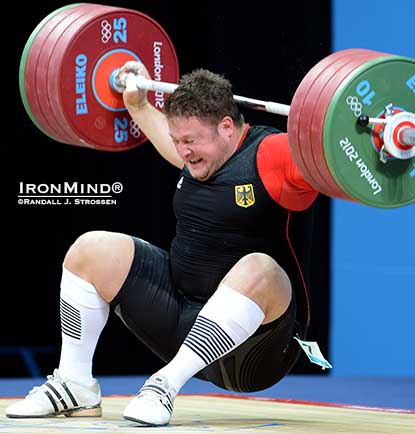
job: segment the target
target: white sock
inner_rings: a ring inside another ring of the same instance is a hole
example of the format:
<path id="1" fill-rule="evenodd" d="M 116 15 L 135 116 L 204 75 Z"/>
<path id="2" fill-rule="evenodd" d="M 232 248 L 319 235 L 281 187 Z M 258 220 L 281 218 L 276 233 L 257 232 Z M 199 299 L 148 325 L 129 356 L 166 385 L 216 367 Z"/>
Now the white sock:
<path id="1" fill-rule="evenodd" d="M 175 357 L 162 369 L 158 373 L 166 376 L 177 393 L 181 388 L 192 376 L 211 363 L 237 347 L 256 331 L 264 319 L 265 314 L 256 303 L 246 296 L 225 285 L 221 284 L 199 313 L 194 324 Z"/>
<path id="2" fill-rule="evenodd" d="M 93 285 L 63 267 L 61 284 L 60 303 L 60 308 L 62 345 L 59 365 L 58 369 L 61 375 L 78 383 L 88 385 L 93 382 L 92 369 L 92 360 L 99 337 L 106 323 L 109 313 L 109 306 L 97 292 Z"/>

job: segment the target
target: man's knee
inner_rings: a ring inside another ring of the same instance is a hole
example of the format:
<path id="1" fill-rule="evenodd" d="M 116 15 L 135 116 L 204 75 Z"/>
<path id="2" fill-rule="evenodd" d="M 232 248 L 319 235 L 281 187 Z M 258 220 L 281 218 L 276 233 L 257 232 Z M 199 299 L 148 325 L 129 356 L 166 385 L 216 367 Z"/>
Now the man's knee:
<path id="1" fill-rule="evenodd" d="M 131 237 L 124 234 L 105 231 L 91 231 L 85 233 L 78 237 L 68 250 L 63 263 L 64 267 L 75 274 L 93 284 L 101 295 L 108 301 L 112 299 L 121 287 L 129 271 L 134 255 L 134 243 Z"/>
<path id="2" fill-rule="evenodd" d="M 222 282 L 242 293 L 256 302 L 264 311 L 266 315 L 266 322 L 272 321 L 284 313 L 288 307 L 291 300 L 292 293 L 291 284 L 288 276 L 281 266 L 272 258 L 268 255 L 261 253 L 253 253 L 247 255 L 240 259 L 225 277 Z"/>
<path id="3" fill-rule="evenodd" d="M 105 249 L 107 240 L 108 242 L 108 232 L 102 231 L 91 231 L 80 235 L 70 247 L 67 252 L 64 261 L 64 267 L 75 273 L 83 273 L 87 271 L 92 261 L 96 261 L 96 258 L 100 256 L 103 249 Z"/>

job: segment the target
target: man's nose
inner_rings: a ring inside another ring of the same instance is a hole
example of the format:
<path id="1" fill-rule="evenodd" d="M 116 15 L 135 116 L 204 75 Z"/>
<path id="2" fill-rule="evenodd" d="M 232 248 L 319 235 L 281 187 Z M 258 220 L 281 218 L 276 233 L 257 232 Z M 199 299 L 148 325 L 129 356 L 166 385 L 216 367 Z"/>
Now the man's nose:
<path id="1" fill-rule="evenodd" d="M 191 151 L 189 147 L 184 143 L 179 143 L 178 146 L 178 151 L 179 155 L 183 158 L 187 158 L 191 153 Z"/>

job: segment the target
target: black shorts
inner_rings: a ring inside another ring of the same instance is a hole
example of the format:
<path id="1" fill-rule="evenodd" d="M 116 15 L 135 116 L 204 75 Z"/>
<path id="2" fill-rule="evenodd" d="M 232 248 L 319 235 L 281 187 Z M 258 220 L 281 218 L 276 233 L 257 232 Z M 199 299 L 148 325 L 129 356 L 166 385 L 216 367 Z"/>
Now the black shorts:
<path id="1" fill-rule="evenodd" d="M 111 307 L 133 333 L 166 363 L 174 357 L 192 326 L 204 304 L 187 299 L 174 285 L 171 276 L 169 256 L 167 252 L 140 239 L 133 237 L 135 244 L 135 255 L 130 271 L 120 291 L 111 303 Z M 297 334 L 303 335 L 296 322 L 296 304 L 294 295 L 290 306 L 282 316 L 273 322 L 260 326 L 256 332 L 238 347 L 199 372 L 195 377 L 211 382 L 224 389 L 240 392 L 251 392 L 265 389 L 279 381 L 290 371 L 297 359 L 300 349 L 298 343 L 292 337 Z"/>

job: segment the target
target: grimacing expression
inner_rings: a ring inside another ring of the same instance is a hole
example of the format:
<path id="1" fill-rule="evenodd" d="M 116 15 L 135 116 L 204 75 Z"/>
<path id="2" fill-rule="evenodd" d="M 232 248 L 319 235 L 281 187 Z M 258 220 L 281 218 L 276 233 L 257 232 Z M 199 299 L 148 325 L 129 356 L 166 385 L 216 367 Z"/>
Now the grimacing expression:
<path id="1" fill-rule="evenodd" d="M 228 116 L 216 126 L 211 124 L 196 117 L 177 117 L 169 118 L 168 122 L 170 134 L 177 151 L 193 178 L 202 181 L 208 180 L 227 160 L 234 150 L 230 138 L 233 127 L 233 123 Z M 231 128 L 228 127 L 230 122 Z"/>

